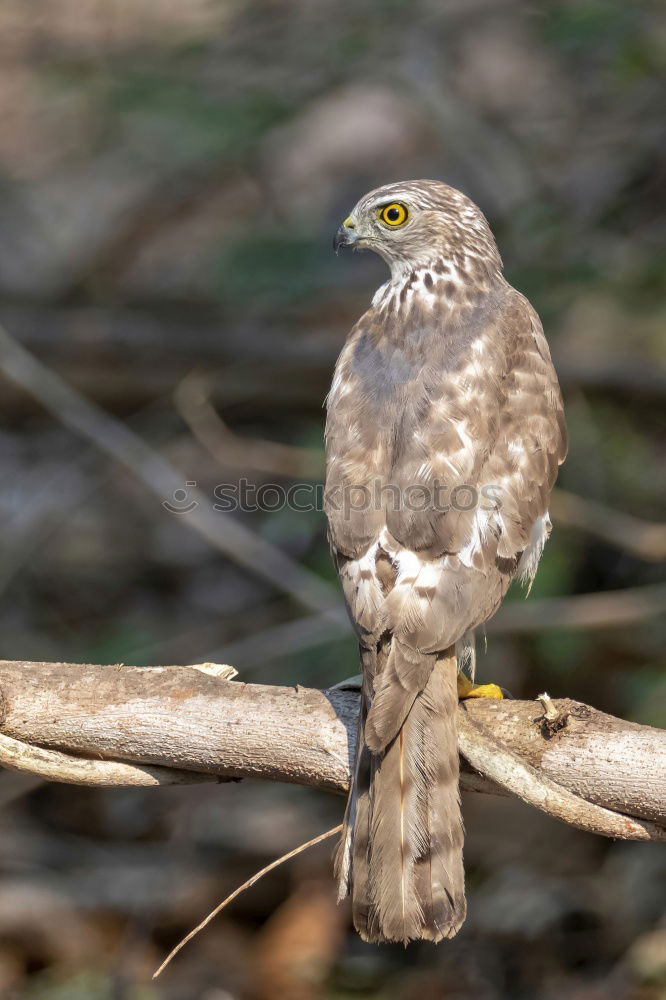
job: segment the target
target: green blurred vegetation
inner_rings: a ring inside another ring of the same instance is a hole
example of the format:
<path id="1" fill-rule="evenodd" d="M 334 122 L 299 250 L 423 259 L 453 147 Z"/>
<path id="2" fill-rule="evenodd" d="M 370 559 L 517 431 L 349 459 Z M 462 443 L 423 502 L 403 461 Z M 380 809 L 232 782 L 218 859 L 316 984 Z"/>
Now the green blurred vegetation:
<path id="1" fill-rule="evenodd" d="M 333 258 L 331 236 L 360 194 L 378 184 L 408 176 L 434 176 L 463 189 L 483 208 L 499 241 L 508 279 L 532 300 L 544 322 L 564 389 L 572 449 L 559 481 L 565 489 L 646 521 L 663 521 L 666 373 L 666 126 L 663 112 L 666 24 L 663 3 L 608 0 L 489 2 L 238 0 L 25 3 L 9 0 L 0 11 L 0 319 L 10 332 L 81 393 L 129 424 L 210 497 L 218 483 L 274 480 L 250 463 L 251 444 L 259 439 L 320 450 L 325 398 L 336 353 L 385 272 L 372 257 Z M 294 955 L 291 987 L 295 1000 L 449 1000 L 663 1000 L 664 906 L 664 855 L 640 845 L 606 843 L 556 824 L 512 802 L 465 800 L 470 917 L 462 935 L 442 948 L 368 949 L 349 933 L 347 914 L 332 903 L 328 846 L 266 879 L 198 939 L 154 987 L 146 984 L 164 952 L 224 894 L 279 853 L 339 821 L 343 802 L 301 789 L 243 784 L 152 792 L 44 787 L 16 799 L 3 810 L 0 912 L 0 996 L 20 1000 L 275 1000 L 261 978 L 276 976 L 275 950 Z M 8 382 L 2 392 L 3 520 L 0 615 L 5 657 L 150 664 L 197 662 L 236 650 L 241 677 L 273 683 L 327 685 L 357 672 L 355 643 L 350 636 L 282 654 L 272 646 L 273 628 L 296 619 L 302 610 L 232 564 Z M 664 623 L 655 618 L 626 625 L 496 635 L 479 644 L 479 672 L 522 697 L 568 695 L 641 723 L 665 726 Z M 663 566 L 557 520 L 528 601 L 648 586 L 664 580 Z M 183 420 L 175 395 L 193 370 L 207 376 L 213 405 L 249 449 L 246 469 L 210 454 Z M 333 584 L 322 514 L 283 511 L 245 516 L 245 523 Z M 323 929 L 306 961 L 290 935 L 294 926 Z M 244 638 L 267 635 L 262 655 L 243 658 Z"/>

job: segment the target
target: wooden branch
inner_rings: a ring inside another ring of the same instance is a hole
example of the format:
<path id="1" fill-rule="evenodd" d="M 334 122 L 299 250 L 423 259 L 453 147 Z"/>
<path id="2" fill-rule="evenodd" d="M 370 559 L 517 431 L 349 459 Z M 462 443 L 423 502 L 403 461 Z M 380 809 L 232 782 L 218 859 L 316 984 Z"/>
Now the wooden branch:
<path id="1" fill-rule="evenodd" d="M 92 760 L 26 743 L 0 733 L 0 763 L 6 768 L 48 780 L 74 784 L 107 787 L 138 786 L 147 787 L 164 785 L 200 783 L 204 781 L 218 781 L 225 780 L 214 775 L 159 766 L 129 764 L 113 760 Z"/>
<path id="2" fill-rule="evenodd" d="M 459 718 L 459 738 L 460 748 L 466 759 L 484 775 L 494 780 L 526 802 L 557 818 L 586 831 L 613 838 L 642 840 L 663 839 L 655 834 L 653 824 L 601 807 L 570 791 L 543 773 L 539 772 L 515 754 L 500 745 L 488 732 L 475 724 L 463 710 Z M 662 838 L 666 840 L 666 829 Z"/>
<path id="3" fill-rule="evenodd" d="M 347 791 L 359 700 L 355 691 L 278 687 L 230 681 L 188 666 L 139 667 L 0 661 L 0 764 L 60 780 L 89 784 L 161 784 L 192 779 L 255 777 L 297 783 L 340 792 Z M 566 699 L 543 702 L 477 700 L 467 700 L 459 710 L 461 752 L 475 768 L 463 767 L 462 788 L 480 791 L 509 791 L 549 813 L 585 829 L 626 839 L 666 840 L 666 732 L 613 718 L 578 702 Z"/>

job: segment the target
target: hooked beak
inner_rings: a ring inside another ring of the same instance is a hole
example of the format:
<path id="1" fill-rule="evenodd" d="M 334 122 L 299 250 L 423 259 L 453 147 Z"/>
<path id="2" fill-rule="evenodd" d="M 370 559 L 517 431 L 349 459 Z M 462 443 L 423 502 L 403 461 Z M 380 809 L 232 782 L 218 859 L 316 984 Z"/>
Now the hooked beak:
<path id="1" fill-rule="evenodd" d="M 333 247 L 337 256 L 341 247 L 348 246 L 352 246 L 359 241 L 359 237 L 354 230 L 354 225 L 350 216 L 348 217 L 339 228 L 336 233 L 333 242 Z"/>

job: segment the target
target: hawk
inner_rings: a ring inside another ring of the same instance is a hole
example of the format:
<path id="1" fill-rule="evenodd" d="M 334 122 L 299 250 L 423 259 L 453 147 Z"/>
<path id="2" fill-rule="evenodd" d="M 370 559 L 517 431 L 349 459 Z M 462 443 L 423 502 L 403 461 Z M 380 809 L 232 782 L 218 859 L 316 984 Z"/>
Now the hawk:
<path id="1" fill-rule="evenodd" d="M 456 713 L 459 694 L 502 696 L 496 685 L 474 686 L 461 672 L 473 657 L 473 630 L 494 615 L 513 579 L 532 580 L 551 527 L 548 512 L 549 495 L 566 452 L 566 431 L 560 390 L 540 321 L 529 301 L 504 280 L 500 255 L 484 215 L 468 197 L 439 181 L 419 180 L 386 185 L 363 196 L 336 234 L 334 245 L 373 250 L 389 264 L 391 275 L 352 330 L 339 357 L 327 402 L 325 503 L 331 549 L 360 648 L 363 677 L 355 766 L 335 865 L 340 898 L 351 895 L 354 926 L 367 941 L 439 940 L 455 935 L 465 918 L 462 821 L 459 800 Z"/>

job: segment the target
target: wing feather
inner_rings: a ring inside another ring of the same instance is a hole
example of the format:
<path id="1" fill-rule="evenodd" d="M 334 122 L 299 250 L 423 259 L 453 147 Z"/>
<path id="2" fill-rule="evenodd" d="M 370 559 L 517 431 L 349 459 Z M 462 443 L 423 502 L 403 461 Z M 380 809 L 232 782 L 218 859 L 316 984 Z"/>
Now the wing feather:
<path id="1" fill-rule="evenodd" d="M 558 467 L 566 455 L 566 434 L 560 390 L 541 325 L 528 300 L 507 285 L 503 294 L 490 297 L 464 331 L 437 330 L 435 314 L 427 319 L 433 329 L 419 332 L 419 343 L 411 353 L 403 330 L 397 331 L 385 315 L 373 309 L 359 321 L 338 361 L 327 425 L 327 509 L 331 539 L 346 599 L 361 640 L 369 649 L 385 635 L 397 638 L 396 653 L 383 659 L 384 677 L 375 678 L 376 709 L 369 732 L 378 743 L 403 722 L 415 697 L 425 687 L 432 666 L 409 670 L 409 650 L 434 654 L 448 648 L 494 614 L 516 574 L 533 576 L 549 529 L 548 502 Z M 378 561 L 388 561 L 394 572 L 389 587 Z M 417 490 L 428 491 L 429 505 L 419 506 Z"/>

